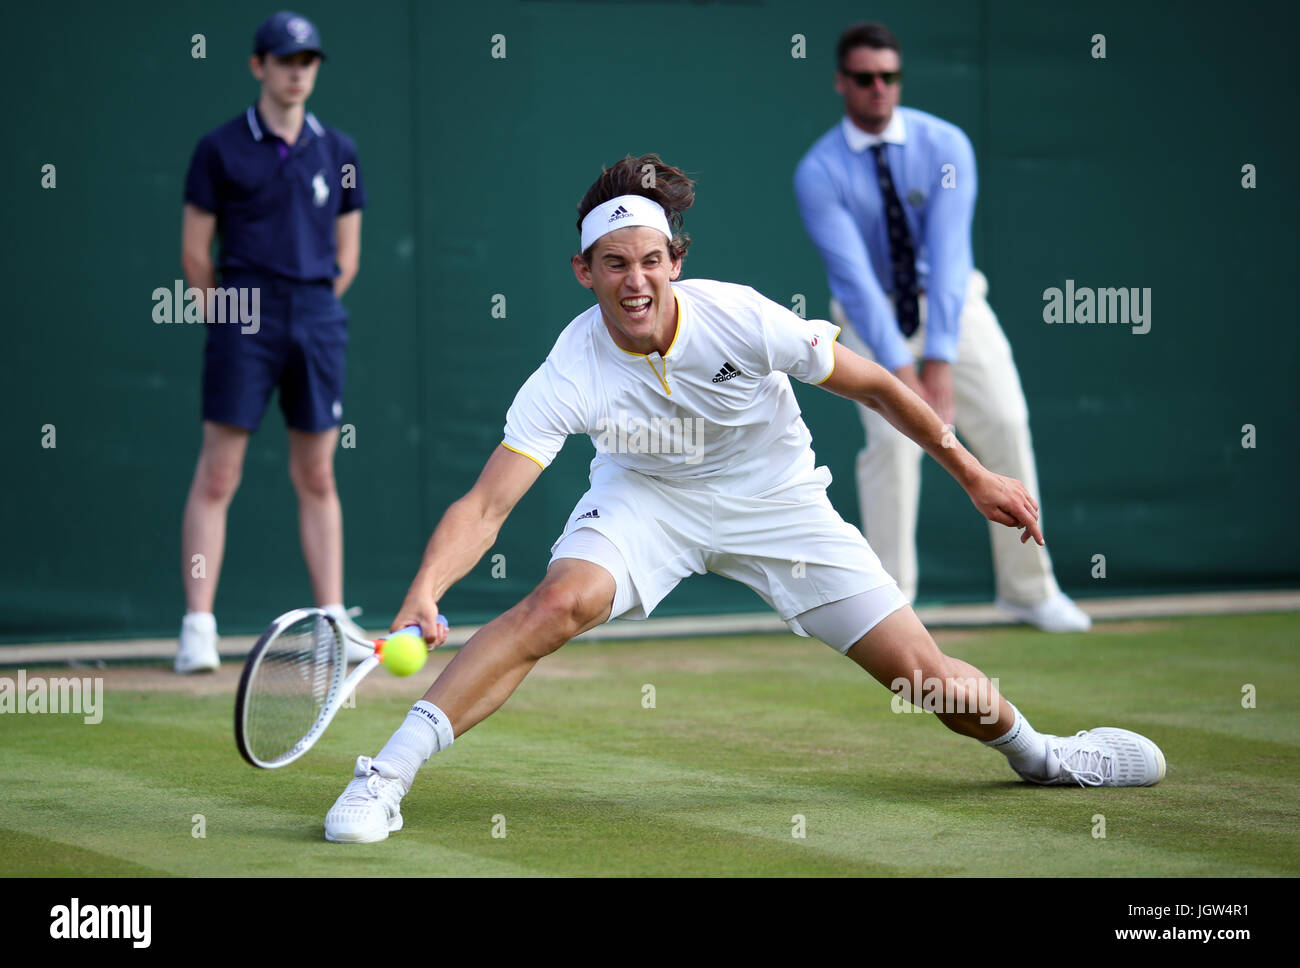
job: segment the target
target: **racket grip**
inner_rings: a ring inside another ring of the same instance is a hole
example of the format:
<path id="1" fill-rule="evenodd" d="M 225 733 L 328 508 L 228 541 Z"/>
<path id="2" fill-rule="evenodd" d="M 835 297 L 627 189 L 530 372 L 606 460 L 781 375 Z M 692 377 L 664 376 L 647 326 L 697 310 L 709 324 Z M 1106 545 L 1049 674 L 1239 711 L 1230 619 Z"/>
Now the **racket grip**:
<path id="1" fill-rule="evenodd" d="M 417 624 L 405 627 L 384 637 L 385 639 L 393 635 L 409 633 L 424 638 L 422 627 Z M 445 627 L 449 627 L 449 623 L 445 615 L 439 614 L 437 618 L 437 623 Z"/>

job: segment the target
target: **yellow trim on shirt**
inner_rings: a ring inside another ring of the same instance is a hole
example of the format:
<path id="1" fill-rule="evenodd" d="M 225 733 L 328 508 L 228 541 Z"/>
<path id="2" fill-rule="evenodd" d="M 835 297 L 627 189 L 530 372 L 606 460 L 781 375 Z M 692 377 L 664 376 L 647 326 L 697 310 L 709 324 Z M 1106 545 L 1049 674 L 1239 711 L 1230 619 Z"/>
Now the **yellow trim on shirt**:
<path id="1" fill-rule="evenodd" d="M 667 395 L 671 395 L 672 392 L 666 380 L 666 358 L 671 353 L 683 330 L 683 319 L 682 306 L 676 290 L 674 288 L 673 293 L 677 311 L 676 326 L 673 339 L 667 351 L 660 357 L 664 362 L 664 371 L 662 375 L 649 359 L 650 354 L 639 353 L 634 351 L 629 351 L 620 346 L 610 336 L 610 341 L 625 354 L 645 359 L 658 379 Z"/>
<path id="2" fill-rule="evenodd" d="M 682 321 L 682 308 L 680 300 L 675 289 L 673 291 L 677 309 L 677 324 L 673 339 L 668 350 L 662 355 L 665 357 L 672 352 L 672 350 L 681 334 L 683 326 Z M 627 350 L 617 344 L 610 335 L 610 342 L 621 351 L 628 355 L 645 358 L 650 355 Z M 608 328 L 606 332 L 608 336 Z"/>
<path id="3" fill-rule="evenodd" d="M 831 370 L 824 378 L 813 385 L 821 385 L 831 378 L 835 370 L 835 356 L 832 348 L 831 361 Z M 832 337 L 832 344 L 836 341 L 842 329 L 836 325 L 834 334 Z"/>
<path id="4" fill-rule="evenodd" d="M 518 454 L 527 458 L 538 464 L 542 470 L 546 470 L 546 465 L 537 458 L 532 455 L 511 446 L 503 440 L 500 445 L 514 453 Z"/>
<path id="5" fill-rule="evenodd" d="M 677 323 L 673 339 L 668 349 L 662 356 L 666 357 L 671 354 L 672 350 L 681 334 L 683 327 L 683 317 L 682 306 L 676 290 L 674 288 L 673 291 L 677 312 Z"/>
<path id="6" fill-rule="evenodd" d="M 671 395 L 671 391 L 666 380 L 666 360 L 663 356 L 659 358 L 664 361 L 664 373 L 661 375 L 658 369 L 655 368 L 648 356 L 645 356 L 646 361 L 659 380 L 667 395 Z"/>

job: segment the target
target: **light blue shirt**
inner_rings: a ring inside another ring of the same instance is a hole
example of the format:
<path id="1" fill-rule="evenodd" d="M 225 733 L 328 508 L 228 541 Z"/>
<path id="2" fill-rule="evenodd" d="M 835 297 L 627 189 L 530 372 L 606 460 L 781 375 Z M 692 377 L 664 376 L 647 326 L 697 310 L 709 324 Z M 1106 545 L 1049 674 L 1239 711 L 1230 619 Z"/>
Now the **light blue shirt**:
<path id="1" fill-rule="evenodd" d="M 971 231 L 977 188 L 974 154 L 968 138 L 957 126 L 915 109 L 897 107 L 887 128 L 876 136 L 860 130 L 846 117 L 813 145 L 797 166 L 793 185 L 804 225 L 826 264 L 831 293 L 841 305 L 849 321 L 882 366 L 892 370 L 914 362 L 899 327 L 891 297 L 893 278 L 884 205 L 870 146 L 882 142 L 917 255 L 918 285 L 927 292 L 924 357 L 952 362 L 956 357 L 960 317 L 972 268 Z"/>

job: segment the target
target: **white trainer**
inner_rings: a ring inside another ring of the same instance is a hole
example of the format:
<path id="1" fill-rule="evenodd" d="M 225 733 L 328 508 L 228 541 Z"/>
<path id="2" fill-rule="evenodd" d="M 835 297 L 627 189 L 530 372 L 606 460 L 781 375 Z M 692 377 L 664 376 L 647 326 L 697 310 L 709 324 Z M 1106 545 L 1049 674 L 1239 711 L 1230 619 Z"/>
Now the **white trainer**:
<path id="1" fill-rule="evenodd" d="M 183 618 L 177 653 L 174 662 L 174 671 L 179 674 L 217 671 L 220 661 L 217 645 L 218 640 L 215 618 L 209 613 L 190 613 Z"/>
<path id="2" fill-rule="evenodd" d="M 1081 786 L 1153 786 L 1166 776 L 1166 760 L 1156 743 L 1134 732 L 1117 728 L 1104 727 L 1081 731 L 1070 737 L 1046 736 L 1047 754 L 1044 774 L 1040 776 L 1015 771 L 1025 780 L 1042 785 L 1065 785 L 1076 783 Z"/>
<path id="3" fill-rule="evenodd" d="M 1054 595 L 1042 601 L 1029 605 L 1011 603 L 999 598 L 994 604 L 997 608 L 1011 615 L 1022 622 L 1033 625 L 1046 632 L 1085 632 L 1091 629 L 1091 619 L 1063 592 L 1057 591 Z"/>
<path id="4" fill-rule="evenodd" d="M 368 641 L 372 639 L 370 635 L 357 625 L 351 616 L 360 613 L 359 607 L 349 610 L 339 607 L 331 607 L 326 609 L 337 622 L 347 635 L 355 636 Z M 346 653 L 347 661 L 351 664 L 359 662 L 370 656 L 374 651 L 373 647 L 360 645 L 348 638 L 346 642 Z"/>
<path id="5" fill-rule="evenodd" d="M 325 817 L 325 838 L 332 843 L 369 843 L 385 840 L 390 833 L 402 829 L 403 819 L 400 813 L 400 802 L 406 791 L 398 774 L 385 764 L 376 762 L 366 756 L 358 756 L 353 778 Z"/>

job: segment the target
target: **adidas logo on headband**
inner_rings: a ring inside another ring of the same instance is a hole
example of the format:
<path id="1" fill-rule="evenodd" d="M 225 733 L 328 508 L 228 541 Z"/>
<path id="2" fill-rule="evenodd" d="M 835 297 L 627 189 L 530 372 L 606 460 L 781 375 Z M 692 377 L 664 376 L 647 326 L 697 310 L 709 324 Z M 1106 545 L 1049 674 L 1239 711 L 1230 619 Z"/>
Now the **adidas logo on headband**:
<path id="1" fill-rule="evenodd" d="M 601 236 L 622 228 L 640 226 L 654 228 L 670 240 L 673 236 L 664 209 L 654 200 L 635 194 L 626 194 L 609 200 L 595 207 L 584 217 L 581 227 L 581 251 L 587 251 Z"/>

